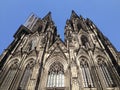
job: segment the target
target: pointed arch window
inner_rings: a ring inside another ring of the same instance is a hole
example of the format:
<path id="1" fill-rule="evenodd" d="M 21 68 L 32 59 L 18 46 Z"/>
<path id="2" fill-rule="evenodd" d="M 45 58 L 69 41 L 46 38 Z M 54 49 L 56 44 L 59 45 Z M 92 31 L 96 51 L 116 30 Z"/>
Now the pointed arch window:
<path id="1" fill-rule="evenodd" d="M 26 67 L 21 81 L 19 86 L 18 90 L 26 90 L 27 85 L 30 77 L 31 76 L 34 64 L 32 61 L 26 66 Z"/>
<path id="2" fill-rule="evenodd" d="M 14 78 L 18 68 L 18 63 L 16 62 L 13 64 L 12 64 L 8 71 L 8 72 L 1 86 L 0 90 L 8 90 Z"/>
<path id="3" fill-rule="evenodd" d="M 83 58 L 80 62 L 81 72 L 82 73 L 83 83 L 84 87 L 94 87 L 94 86 L 91 75 L 89 67 L 87 61 L 84 59 Z"/>
<path id="4" fill-rule="evenodd" d="M 64 87 L 64 70 L 63 65 L 59 62 L 54 62 L 50 67 L 50 68 L 48 72 L 47 86 L 48 87 Z"/>
<path id="5" fill-rule="evenodd" d="M 107 66 L 105 62 L 104 62 L 102 58 L 99 58 L 98 61 L 99 69 L 103 78 L 104 81 L 106 85 L 106 87 L 110 87 L 114 85 L 113 81 L 107 68 Z"/>
<path id="6" fill-rule="evenodd" d="M 43 26 L 41 24 L 38 28 L 38 29 L 39 35 L 42 30 Z"/>
<path id="7" fill-rule="evenodd" d="M 77 26 L 78 30 L 80 30 L 82 28 L 81 23 L 78 23 Z"/>
<path id="8" fill-rule="evenodd" d="M 89 45 L 88 38 L 84 35 L 81 36 L 81 41 L 83 46 L 88 47 Z"/>

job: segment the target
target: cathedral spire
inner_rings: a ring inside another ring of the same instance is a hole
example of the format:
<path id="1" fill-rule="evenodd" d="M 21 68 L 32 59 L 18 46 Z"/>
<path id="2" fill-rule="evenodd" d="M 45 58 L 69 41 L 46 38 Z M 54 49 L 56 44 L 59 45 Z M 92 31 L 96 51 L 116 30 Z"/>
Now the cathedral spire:
<path id="1" fill-rule="evenodd" d="M 79 17 L 75 12 L 73 9 L 71 15 L 70 19 L 76 18 L 80 18 Z"/>
<path id="2" fill-rule="evenodd" d="M 51 12 L 50 12 L 42 19 L 48 21 L 52 21 Z"/>

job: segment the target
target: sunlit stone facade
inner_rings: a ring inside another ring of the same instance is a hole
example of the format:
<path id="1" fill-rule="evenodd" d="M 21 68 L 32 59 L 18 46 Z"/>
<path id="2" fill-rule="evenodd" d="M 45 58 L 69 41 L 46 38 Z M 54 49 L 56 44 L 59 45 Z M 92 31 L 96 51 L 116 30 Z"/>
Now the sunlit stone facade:
<path id="1" fill-rule="evenodd" d="M 41 19 L 33 14 L 29 17 L 25 24 L 20 26 L 16 33 L 14 35 L 14 39 L 12 43 L 8 47 L 0 56 L 0 90 L 120 90 L 120 54 L 109 41 L 95 25 L 89 18 L 85 19 L 81 16 L 78 16 L 73 10 L 71 16 L 66 22 L 64 34 L 64 42 L 58 35 L 56 27 L 51 17 L 51 13 L 48 13 L 45 17 Z"/>

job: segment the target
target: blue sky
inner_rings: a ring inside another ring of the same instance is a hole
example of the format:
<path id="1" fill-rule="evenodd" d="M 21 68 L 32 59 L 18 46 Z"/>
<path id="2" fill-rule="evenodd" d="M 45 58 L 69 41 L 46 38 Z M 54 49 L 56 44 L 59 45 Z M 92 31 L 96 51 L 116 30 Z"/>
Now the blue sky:
<path id="1" fill-rule="evenodd" d="M 52 12 L 52 17 L 54 22 L 57 27 L 58 32 L 63 39 L 64 35 L 64 29 L 66 21 L 66 20 L 70 18 L 71 12 L 73 10 L 79 15 L 81 15 L 86 18 L 90 18 L 104 34 L 106 36 L 107 36 L 112 43 L 117 49 L 119 52 L 120 50 L 120 0 L 1 0 L 0 3 L 0 53 L 5 49 L 6 49 L 11 42 L 12 42 L 14 33 L 16 32 L 20 25 L 25 23 L 25 21 L 32 12 L 36 14 L 38 16 L 42 18 L 43 17 L 50 11 Z"/>

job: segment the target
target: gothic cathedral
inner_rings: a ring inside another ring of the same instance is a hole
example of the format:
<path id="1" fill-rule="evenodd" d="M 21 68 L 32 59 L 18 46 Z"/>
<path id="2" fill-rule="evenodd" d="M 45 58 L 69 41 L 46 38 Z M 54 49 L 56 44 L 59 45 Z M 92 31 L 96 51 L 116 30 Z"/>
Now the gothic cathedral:
<path id="1" fill-rule="evenodd" d="M 0 90 L 120 90 L 120 52 L 118 52 L 107 38 L 102 33 L 90 19 L 86 19 L 81 16 L 78 16 L 73 10 L 71 16 L 66 22 L 64 33 L 64 42 L 57 33 L 57 29 L 51 17 L 51 13 L 49 13 L 42 19 L 33 14 L 28 18 L 25 24 L 20 26 L 16 33 L 14 35 L 14 39 L 12 43 L 8 47 L 8 48 L 4 50 L 0 57 Z"/>

